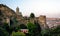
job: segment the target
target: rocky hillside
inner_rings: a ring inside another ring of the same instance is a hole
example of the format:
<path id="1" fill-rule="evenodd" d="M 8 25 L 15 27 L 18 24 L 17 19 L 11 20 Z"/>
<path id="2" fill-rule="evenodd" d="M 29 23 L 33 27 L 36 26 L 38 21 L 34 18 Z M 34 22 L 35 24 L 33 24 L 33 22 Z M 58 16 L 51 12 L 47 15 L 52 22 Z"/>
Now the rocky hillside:
<path id="1" fill-rule="evenodd" d="M 17 18 L 17 16 L 15 12 L 15 11 L 12 10 L 12 9 L 5 5 L 1 4 L 0 5 L 0 23 L 1 21 L 0 25 L 1 24 L 7 21 L 7 22 L 11 20 L 14 21 L 16 21 L 13 19 Z M 8 20 L 5 19 L 9 18 L 8 19 Z M 13 22 L 10 23 L 13 24 Z"/>
<path id="2" fill-rule="evenodd" d="M 7 6 L 2 4 L 0 4 L 0 14 L 1 12 L 4 16 L 9 17 L 16 16 L 16 15 L 15 11 L 14 11 Z"/>
<path id="3" fill-rule="evenodd" d="M 9 20 L 10 22 L 10 24 L 17 24 L 15 25 L 22 23 L 23 23 L 24 20 L 22 16 L 21 18 L 21 16 L 16 14 L 14 10 L 13 10 L 7 6 L 2 4 L 0 4 L 0 22 L 6 22 L 7 17 L 8 19 L 7 23 Z M 19 23 L 16 23 L 17 22 Z"/>

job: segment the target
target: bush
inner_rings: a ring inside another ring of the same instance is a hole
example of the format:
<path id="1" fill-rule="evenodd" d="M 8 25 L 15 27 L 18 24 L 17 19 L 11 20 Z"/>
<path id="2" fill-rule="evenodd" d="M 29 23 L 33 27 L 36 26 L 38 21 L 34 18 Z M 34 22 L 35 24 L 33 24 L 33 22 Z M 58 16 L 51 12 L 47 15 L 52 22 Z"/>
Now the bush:
<path id="1" fill-rule="evenodd" d="M 12 36 L 24 36 L 26 35 L 22 32 L 12 32 Z"/>
<path id="2" fill-rule="evenodd" d="M 0 27 L 0 36 L 9 36 L 8 32 L 4 29 Z"/>
<path id="3" fill-rule="evenodd" d="M 57 27 L 53 29 L 43 30 L 41 31 L 42 35 L 43 36 L 60 36 L 60 26 L 57 26 Z"/>
<path id="4" fill-rule="evenodd" d="M 27 24 L 27 28 L 29 29 L 29 36 L 40 36 L 40 31 L 39 31 L 37 26 L 34 24 L 30 22 Z"/>
<path id="5" fill-rule="evenodd" d="M 22 29 L 27 29 L 27 26 L 23 24 L 20 24 L 19 28 Z"/>

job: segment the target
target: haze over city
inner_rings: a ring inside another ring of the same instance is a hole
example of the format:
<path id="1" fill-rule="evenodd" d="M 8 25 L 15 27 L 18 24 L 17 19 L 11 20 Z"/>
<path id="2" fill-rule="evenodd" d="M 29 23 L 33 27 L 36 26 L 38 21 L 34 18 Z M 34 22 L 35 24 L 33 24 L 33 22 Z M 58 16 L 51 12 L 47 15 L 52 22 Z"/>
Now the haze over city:
<path id="1" fill-rule="evenodd" d="M 19 7 L 20 11 L 21 13 L 22 11 L 23 16 L 29 16 L 32 11 L 35 15 L 35 16 L 46 15 L 48 17 L 52 17 L 59 18 L 60 16 L 60 0 L 0 0 L 0 4 L 4 4 L 8 6 L 14 10 L 15 11 L 16 11 L 16 7 Z"/>

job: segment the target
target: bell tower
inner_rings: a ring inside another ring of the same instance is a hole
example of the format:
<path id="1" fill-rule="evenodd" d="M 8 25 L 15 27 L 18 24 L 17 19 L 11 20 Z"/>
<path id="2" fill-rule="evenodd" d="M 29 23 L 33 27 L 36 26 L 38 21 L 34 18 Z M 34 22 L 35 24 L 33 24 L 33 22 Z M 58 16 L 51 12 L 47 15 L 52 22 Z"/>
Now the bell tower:
<path id="1" fill-rule="evenodd" d="M 19 8 L 17 6 L 16 10 L 16 14 L 19 14 Z"/>
<path id="2" fill-rule="evenodd" d="M 19 7 L 17 7 L 16 10 L 16 14 L 20 16 L 22 16 L 22 14 L 19 10 Z"/>

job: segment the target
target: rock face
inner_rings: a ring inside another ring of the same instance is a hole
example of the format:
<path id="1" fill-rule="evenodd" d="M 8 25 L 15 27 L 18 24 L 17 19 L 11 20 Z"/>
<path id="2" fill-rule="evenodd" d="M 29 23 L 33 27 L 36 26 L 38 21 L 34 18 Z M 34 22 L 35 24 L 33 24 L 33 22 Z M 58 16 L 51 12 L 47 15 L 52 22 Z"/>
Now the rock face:
<path id="1" fill-rule="evenodd" d="M 19 12 L 19 8 L 17 6 L 16 11 L 16 12 L 8 7 L 8 6 L 1 4 L 0 5 L 0 17 L 2 18 L 3 22 L 11 23 L 10 22 L 11 18 L 14 22 L 13 18 L 17 18 L 15 19 L 20 23 L 17 25 L 22 24 L 28 24 L 26 23 L 30 22 L 34 23 L 34 21 L 38 21 L 38 22 L 41 26 L 45 27 L 46 23 L 46 16 L 42 16 L 33 18 L 25 17 L 22 16 L 21 12 Z M 0 22 L 1 22 L 1 21 L 0 20 Z"/>
<path id="2" fill-rule="evenodd" d="M 5 22 L 10 23 L 10 19 L 13 17 L 16 17 L 16 15 L 15 11 L 14 11 L 5 5 L 1 4 L 0 5 L 0 18 L 1 16 L 0 20 L 1 18 L 0 22 L 4 23 Z"/>
<path id="3" fill-rule="evenodd" d="M 46 16 L 41 15 L 39 18 L 39 22 L 42 28 L 42 29 L 46 29 L 49 28 L 47 24 L 46 23 Z"/>
<path id="4" fill-rule="evenodd" d="M 0 5 L 0 11 L 3 12 L 4 15 L 8 17 L 15 16 L 15 12 L 11 9 L 5 5 L 1 4 Z"/>

